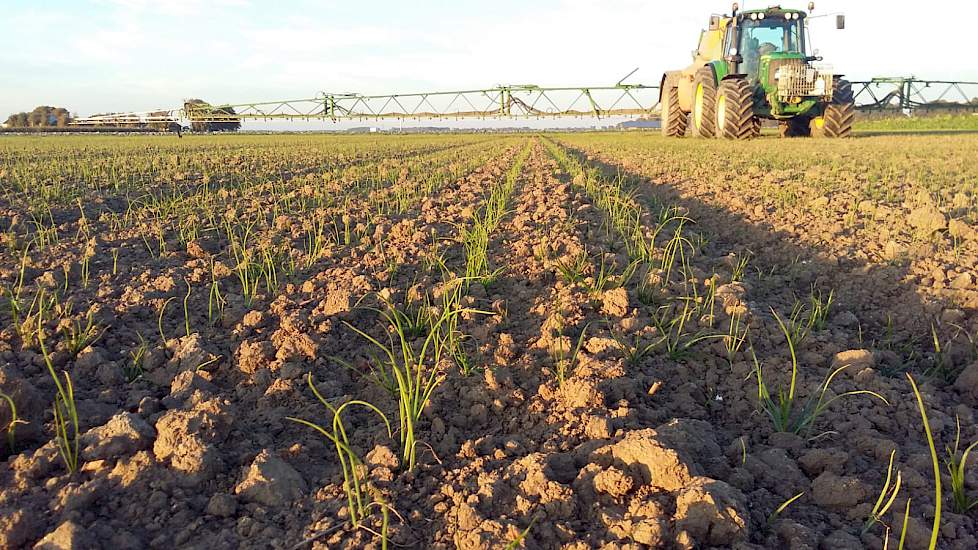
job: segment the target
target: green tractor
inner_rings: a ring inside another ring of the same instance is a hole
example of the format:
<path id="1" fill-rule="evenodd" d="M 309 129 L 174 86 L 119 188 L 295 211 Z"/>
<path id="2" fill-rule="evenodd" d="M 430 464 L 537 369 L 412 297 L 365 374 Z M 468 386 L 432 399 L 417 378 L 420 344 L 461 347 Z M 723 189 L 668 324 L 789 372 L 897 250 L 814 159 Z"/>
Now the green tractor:
<path id="1" fill-rule="evenodd" d="M 850 83 L 816 64 L 822 60 L 817 54 L 810 54 L 807 32 L 808 13 L 774 6 L 766 9 L 740 11 L 738 4 L 733 4 L 732 16 L 711 16 L 708 30 L 702 32 L 698 49 L 694 53 L 694 63 L 683 70 L 663 74 L 660 91 L 662 130 L 666 137 L 683 137 L 691 123 L 694 136 L 744 140 L 759 136 L 762 118 L 778 121 L 781 137 L 804 137 L 813 136 L 839 138 L 850 136 L 855 115 L 853 94 Z M 835 17 L 837 29 L 845 28 L 844 15 Z M 815 5 L 809 4 L 810 13 Z"/>

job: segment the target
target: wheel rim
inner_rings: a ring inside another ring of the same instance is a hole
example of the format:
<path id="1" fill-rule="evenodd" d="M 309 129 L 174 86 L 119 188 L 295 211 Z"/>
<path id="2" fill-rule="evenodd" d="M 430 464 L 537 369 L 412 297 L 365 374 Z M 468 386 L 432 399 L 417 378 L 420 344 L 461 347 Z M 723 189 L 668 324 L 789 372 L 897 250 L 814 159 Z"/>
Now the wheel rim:
<path id="1" fill-rule="evenodd" d="M 725 123 L 726 111 L 726 99 L 725 95 L 720 95 L 717 99 L 717 123 L 718 135 L 722 132 L 726 125 Z"/>
<path id="2" fill-rule="evenodd" d="M 697 129 L 702 128 L 703 107 L 705 91 L 702 84 L 698 84 L 696 89 L 694 105 L 694 121 Z"/>

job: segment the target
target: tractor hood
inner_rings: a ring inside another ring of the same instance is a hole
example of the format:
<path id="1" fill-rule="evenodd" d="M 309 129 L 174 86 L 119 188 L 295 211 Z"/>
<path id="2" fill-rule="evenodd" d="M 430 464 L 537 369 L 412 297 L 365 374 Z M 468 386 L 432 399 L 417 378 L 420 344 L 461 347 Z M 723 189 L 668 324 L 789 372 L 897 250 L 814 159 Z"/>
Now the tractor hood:
<path id="1" fill-rule="evenodd" d="M 811 58 L 797 52 L 774 52 L 761 56 L 757 81 L 767 102 L 771 107 L 771 113 L 775 118 L 784 115 L 804 114 L 813 108 L 821 101 L 831 100 L 834 79 L 831 70 L 814 66 L 810 63 Z"/>

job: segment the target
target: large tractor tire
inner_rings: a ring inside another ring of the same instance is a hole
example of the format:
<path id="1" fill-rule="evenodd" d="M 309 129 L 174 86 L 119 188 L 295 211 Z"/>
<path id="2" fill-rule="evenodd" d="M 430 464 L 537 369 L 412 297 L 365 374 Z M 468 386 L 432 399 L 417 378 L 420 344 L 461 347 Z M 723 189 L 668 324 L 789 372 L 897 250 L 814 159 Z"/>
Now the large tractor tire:
<path id="1" fill-rule="evenodd" d="M 718 136 L 726 139 L 745 140 L 757 137 L 760 133 L 760 122 L 754 113 L 753 91 L 749 83 L 744 78 L 735 78 L 722 81 L 717 91 L 716 104 L 716 119 Z"/>
<path id="2" fill-rule="evenodd" d="M 692 117 L 694 134 L 700 137 L 711 138 L 716 136 L 715 106 L 717 86 L 712 67 L 707 66 L 698 70 L 694 77 L 693 88 Z"/>
<path id="3" fill-rule="evenodd" d="M 679 104 L 679 97 L 678 88 L 674 87 L 667 88 L 663 93 L 663 100 L 661 114 L 661 123 L 663 135 L 667 137 L 683 137 L 686 133 L 688 121 L 687 113 L 683 112 Z"/>
<path id="4" fill-rule="evenodd" d="M 853 124 L 855 119 L 855 110 L 854 99 L 850 82 L 838 78 L 833 85 L 833 97 L 829 104 L 825 106 L 823 116 L 814 118 L 811 124 L 811 133 L 817 137 L 836 138 L 844 138 L 851 137 Z"/>
<path id="5" fill-rule="evenodd" d="M 811 137 L 811 119 L 807 117 L 797 117 L 789 120 L 779 122 L 779 131 L 780 137 L 784 138 Z"/>

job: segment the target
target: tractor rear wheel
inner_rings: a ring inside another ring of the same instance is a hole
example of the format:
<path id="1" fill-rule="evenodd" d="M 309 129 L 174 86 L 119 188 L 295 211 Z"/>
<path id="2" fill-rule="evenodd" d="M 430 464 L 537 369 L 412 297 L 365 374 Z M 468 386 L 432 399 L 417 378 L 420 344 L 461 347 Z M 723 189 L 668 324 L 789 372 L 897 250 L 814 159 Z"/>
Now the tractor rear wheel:
<path id="1" fill-rule="evenodd" d="M 663 92 L 663 101 L 661 113 L 661 125 L 663 135 L 667 137 L 683 137 L 686 133 L 688 121 L 687 113 L 683 112 L 679 104 L 679 97 L 678 88 L 674 87 L 670 87 Z"/>
<path id="2" fill-rule="evenodd" d="M 706 138 L 713 138 L 716 134 L 715 106 L 717 87 L 712 67 L 707 66 L 698 70 L 694 77 L 692 111 L 693 127 L 695 135 Z"/>
<path id="3" fill-rule="evenodd" d="M 789 120 L 779 122 L 779 129 L 780 137 L 784 138 L 803 137 L 811 137 L 811 120 L 807 117 L 797 117 Z"/>
<path id="4" fill-rule="evenodd" d="M 728 139 L 747 140 L 758 136 L 760 132 L 760 122 L 754 114 L 753 90 L 748 82 L 742 78 L 735 78 L 722 81 L 717 92 L 716 105 L 717 136 Z"/>
<path id="5" fill-rule="evenodd" d="M 812 133 L 820 137 L 835 138 L 846 138 L 851 136 L 852 128 L 855 118 L 855 110 L 854 99 L 850 82 L 838 78 L 833 85 L 833 96 L 829 104 L 825 106 L 823 116 L 812 120 L 811 129 Z"/>

